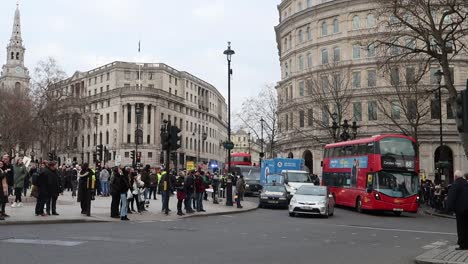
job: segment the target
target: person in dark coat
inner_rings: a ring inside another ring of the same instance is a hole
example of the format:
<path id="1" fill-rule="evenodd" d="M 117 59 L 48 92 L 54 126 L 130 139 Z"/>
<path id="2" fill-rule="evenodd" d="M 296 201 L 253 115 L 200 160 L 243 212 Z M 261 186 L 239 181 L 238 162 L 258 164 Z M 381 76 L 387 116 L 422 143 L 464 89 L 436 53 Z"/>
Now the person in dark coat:
<path id="1" fill-rule="evenodd" d="M 179 176 L 176 178 L 175 187 L 176 191 L 177 189 L 177 201 L 178 199 L 177 208 L 177 215 L 181 216 L 185 215 L 182 211 L 182 204 L 184 199 L 186 199 L 186 195 L 184 185 L 185 180 L 184 179 L 184 174 L 183 172 L 179 172 Z"/>
<path id="2" fill-rule="evenodd" d="M 8 203 L 8 185 L 6 179 L 6 175 L 3 169 L 4 166 L 3 161 L 0 160 L 0 206 L 1 208 L 3 204 Z M 0 214 L 0 220 L 5 220 L 5 218 L 4 216 Z"/>
<path id="3" fill-rule="evenodd" d="M 461 171 L 457 170 L 454 175 L 455 181 L 451 186 L 449 190 L 448 197 L 448 207 L 449 211 L 455 211 L 456 215 L 456 219 L 458 240 L 457 244 L 460 246 L 456 250 L 468 250 L 468 182 L 463 176 Z"/>
<path id="4" fill-rule="evenodd" d="M 2 158 L 4 165 L 3 169 L 6 174 L 6 178 L 8 186 L 8 196 L 13 196 L 14 176 L 14 172 L 13 167 L 11 163 L 11 159 L 9 155 L 8 154 L 4 154 Z M 2 213 L 5 214 L 4 206 L 2 209 Z"/>
<path id="5" fill-rule="evenodd" d="M 46 204 L 46 209 L 47 215 L 51 215 L 51 211 L 52 211 L 52 215 L 59 215 L 56 210 L 56 204 L 59 194 L 63 191 L 61 190 L 62 186 L 62 182 L 58 171 L 56 167 L 57 163 L 54 161 L 52 161 L 48 163 L 48 167 L 46 168 L 45 173 L 46 174 L 48 178 L 48 182 L 47 186 L 48 190 L 48 198 Z"/>
<path id="6" fill-rule="evenodd" d="M 186 196 L 185 201 L 185 207 L 186 213 L 190 214 L 195 212 L 192 208 L 192 201 L 195 189 L 195 183 L 193 173 L 193 171 L 189 171 L 191 172 L 187 172 L 187 174 L 184 180 L 184 187 Z"/>
<path id="7" fill-rule="evenodd" d="M 122 188 L 121 183 L 122 185 L 122 181 L 121 179 L 123 176 L 120 168 L 116 166 L 113 169 L 110 180 L 110 193 L 112 198 L 111 203 L 111 217 L 114 218 L 119 218 L 120 216 L 119 208 L 121 192 L 120 191 Z"/>
<path id="8" fill-rule="evenodd" d="M 36 204 L 35 211 L 36 216 L 47 216 L 44 212 L 44 205 L 45 205 L 47 201 L 49 196 L 48 187 L 48 182 L 49 178 L 46 172 L 50 170 L 47 167 L 48 163 L 46 160 L 42 165 L 36 180 L 35 181 L 35 185 L 37 186 L 38 190 L 38 195 Z"/>
<path id="9" fill-rule="evenodd" d="M 90 215 L 91 197 L 92 199 L 93 188 L 94 172 L 89 168 L 89 164 L 88 163 L 84 163 L 80 172 L 78 175 L 79 179 L 78 188 L 78 202 L 80 202 L 81 208 L 81 214 L 85 214 L 89 216 Z"/>
<path id="10" fill-rule="evenodd" d="M 167 215 L 168 215 L 170 210 L 169 207 L 169 201 L 171 192 L 174 185 L 173 181 L 171 180 L 173 179 L 172 175 L 167 174 L 165 170 L 162 173 L 162 177 L 159 184 L 159 190 L 161 191 L 162 197 L 162 201 L 163 205 L 162 210 Z"/>

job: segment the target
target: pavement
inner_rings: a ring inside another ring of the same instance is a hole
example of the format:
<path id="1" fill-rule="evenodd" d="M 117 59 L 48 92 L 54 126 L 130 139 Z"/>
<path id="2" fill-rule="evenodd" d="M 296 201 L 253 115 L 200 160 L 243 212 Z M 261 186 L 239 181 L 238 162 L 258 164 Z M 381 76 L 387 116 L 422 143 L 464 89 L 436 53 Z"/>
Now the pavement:
<path id="1" fill-rule="evenodd" d="M 11 217 L 7 217 L 5 221 L 0 221 L 0 225 L 46 224 L 69 223 L 106 222 L 122 221 L 120 219 L 110 218 L 110 211 L 111 197 L 101 197 L 97 196 L 92 202 L 91 216 L 89 217 L 81 214 L 80 204 L 76 201 L 76 197 L 72 197 L 70 192 L 65 192 L 64 195 L 59 196 L 57 203 L 57 211 L 60 216 L 35 216 L 35 207 L 36 199 L 31 197 L 23 197 L 23 207 L 18 207 L 12 208 L 11 205 L 7 205 L 6 212 Z M 245 212 L 257 209 L 258 205 L 255 201 L 246 201 L 242 202 L 243 209 L 239 209 L 235 206 L 226 206 L 224 200 L 220 198 L 220 204 L 213 204 L 212 200 L 204 201 L 204 208 L 207 212 L 201 213 L 187 214 L 184 216 L 177 216 L 176 208 L 177 200 L 175 195 L 171 197 L 169 206 L 172 211 L 168 216 L 161 212 L 162 205 L 160 197 L 158 194 L 158 200 L 151 200 L 148 208 L 148 212 L 129 214 L 128 217 L 133 221 L 147 222 L 148 221 L 169 221 L 182 218 L 238 213 Z"/>
<path id="2" fill-rule="evenodd" d="M 437 210 L 426 205 L 421 205 L 420 208 L 420 210 L 424 212 L 425 214 L 440 217 L 447 218 L 456 219 L 454 214 L 449 214 L 441 212 Z"/>
<path id="3" fill-rule="evenodd" d="M 450 246 L 446 247 L 433 249 L 415 258 L 415 263 L 420 264 L 455 264 L 468 263 L 468 250 L 455 250 L 456 246 Z"/>

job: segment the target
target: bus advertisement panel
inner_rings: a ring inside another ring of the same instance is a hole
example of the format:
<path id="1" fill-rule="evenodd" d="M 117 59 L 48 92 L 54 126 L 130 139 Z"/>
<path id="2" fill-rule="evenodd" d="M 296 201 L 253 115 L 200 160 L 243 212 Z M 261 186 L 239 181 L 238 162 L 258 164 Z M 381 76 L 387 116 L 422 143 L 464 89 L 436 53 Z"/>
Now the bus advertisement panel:
<path id="1" fill-rule="evenodd" d="M 419 162 L 415 149 L 415 142 L 413 138 L 402 135 L 392 134 L 388 135 L 381 135 L 368 138 L 331 144 L 325 146 L 323 166 L 322 184 L 328 186 L 335 199 L 336 203 L 344 206 L 355 207 L 358 211 L 371 210 L 391 211 L 398 215 L 404 212 L 416 213 L 418 208 Z"/>

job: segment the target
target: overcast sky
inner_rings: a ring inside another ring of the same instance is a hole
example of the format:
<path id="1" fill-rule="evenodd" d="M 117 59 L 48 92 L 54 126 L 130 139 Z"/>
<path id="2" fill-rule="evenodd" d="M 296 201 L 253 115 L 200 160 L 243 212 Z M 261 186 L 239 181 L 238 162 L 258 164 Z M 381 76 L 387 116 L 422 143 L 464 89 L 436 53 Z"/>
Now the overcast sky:
<path id="1" fill-rule="evenodd" d="M 281 0 L 42 0 L 21 0 L 20 5 L 23 41 L 26 48 L 26 66 L 32 71 L 36 62 L 49 56 L 56 58 L 65 71 L 70 76 L 76 71 L 86 71 L 116 60 L 148 62 L 163 62 L 179 70 L 187 71 L 214 85 L 227 99 L 227 62 L 223 52 L 227 46 L 227 41 L 232 41 L 232 47 L 236 53 L 233 58 L 232 104 L 234 109 L 239 110 L 243 98 L 256 95 L 264 85 L 277 82 L 280 77 L 280 70 L 274 28 L 278 23 L 277 5 Z M 0 51 L 0 66 L 6 62 L 6 46 L 10 38 L 16 4 L 16 0 L 0 0 Z M 139 39 L 142 47 L 140 58 L 137 51 Z"/>

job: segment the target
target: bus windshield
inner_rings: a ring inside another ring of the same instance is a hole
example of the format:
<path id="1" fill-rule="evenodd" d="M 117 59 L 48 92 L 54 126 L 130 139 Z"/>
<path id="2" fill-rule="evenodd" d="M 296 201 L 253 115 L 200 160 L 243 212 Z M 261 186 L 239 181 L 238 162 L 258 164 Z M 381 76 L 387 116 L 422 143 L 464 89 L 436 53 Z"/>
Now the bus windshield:
<path id="1" fill-rule="evenodd" d="M 415 150 L 413 142 L 405 138 L 388 137 L 383 139 L 379 141 L 380 150 L 380 154 L 384 156 L 384 155 L 403 156 L 415 156 Z"/>
<path id="2" fill-rule="evenodd" d="M 251 162 L 251 160 L 249 156 L 235 156 L 231 157 L 231 162 Z"/>
<path id="3" fill-rule="evenodd" d="M 374 189 L 382 193 L 391 197 L 395 197 L 399 198 L 408 197 L 414 195 L 418 193 L 419 176 L 412 173 L 400 172 L 381 171 L 377 173 L 374 182 Z"/>
<path id="4" fill-rule="evenodd" d="M 308 173 L 302 172 L 287 172 L 287 177 L 289 182 L 297 182 L 304 183 L 311 182 L 311 179 Z"/>

